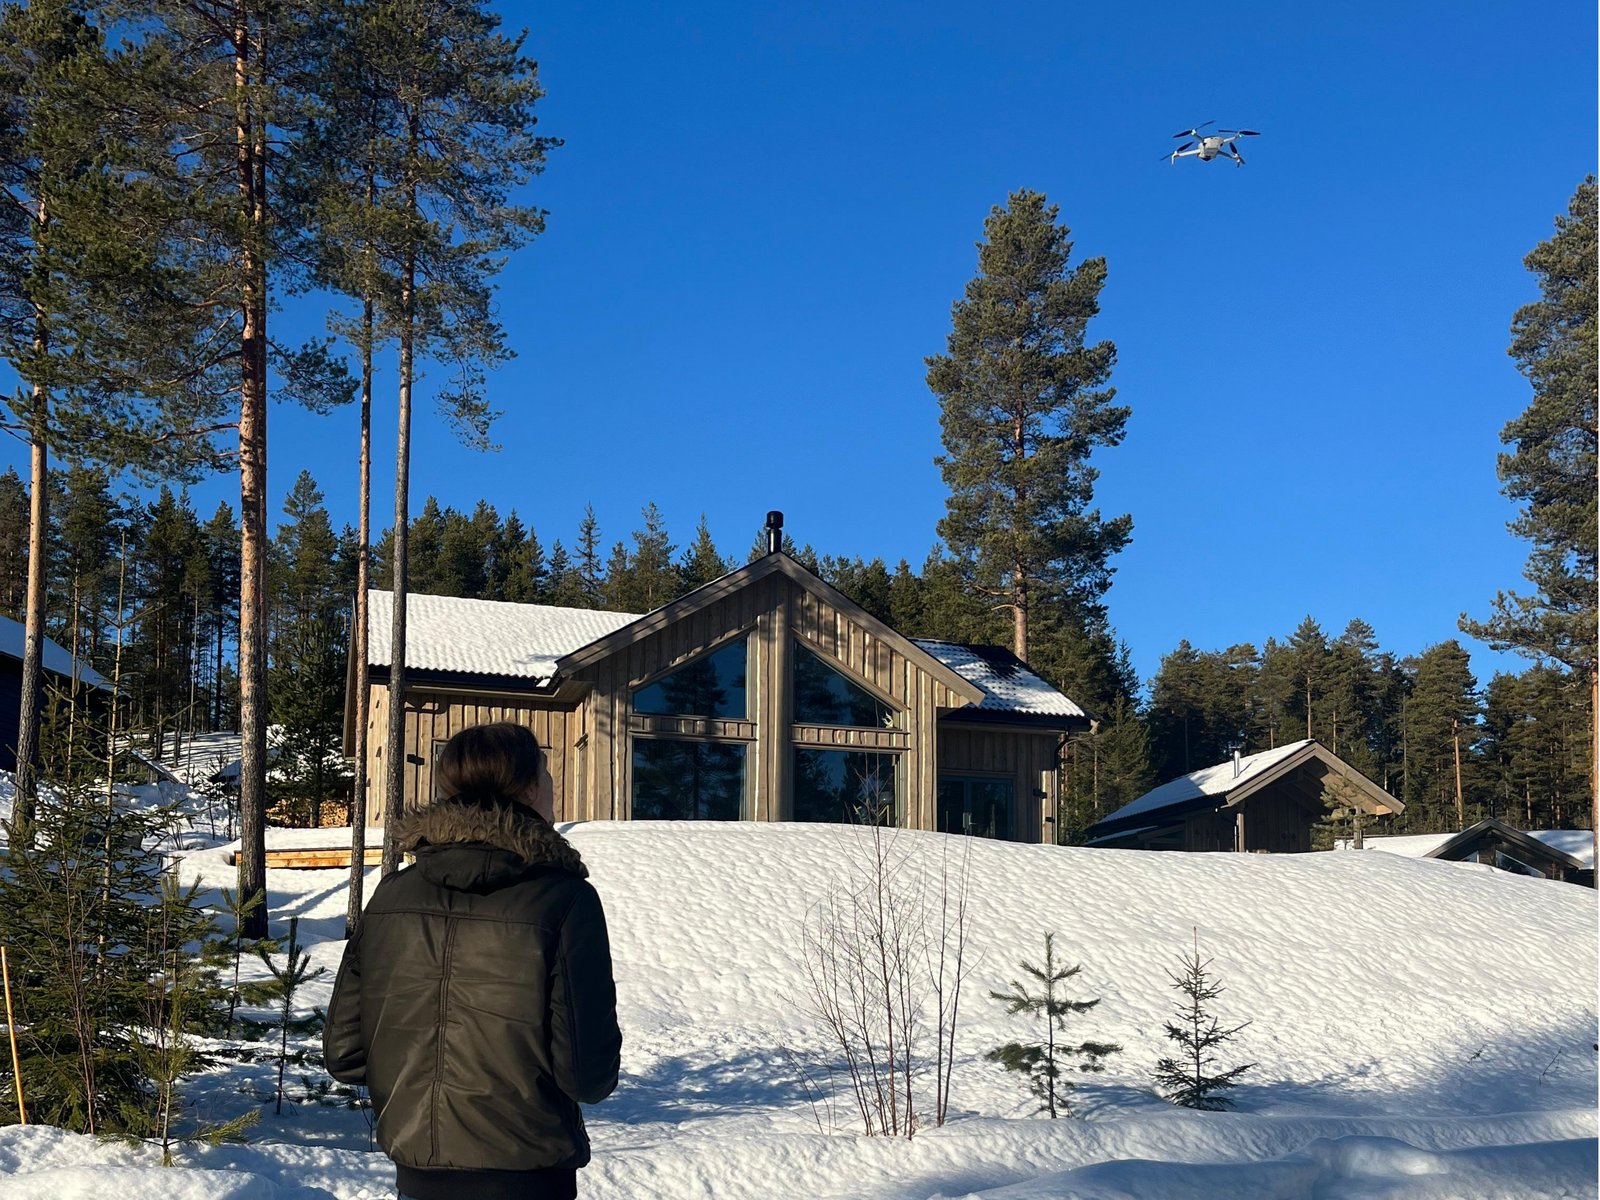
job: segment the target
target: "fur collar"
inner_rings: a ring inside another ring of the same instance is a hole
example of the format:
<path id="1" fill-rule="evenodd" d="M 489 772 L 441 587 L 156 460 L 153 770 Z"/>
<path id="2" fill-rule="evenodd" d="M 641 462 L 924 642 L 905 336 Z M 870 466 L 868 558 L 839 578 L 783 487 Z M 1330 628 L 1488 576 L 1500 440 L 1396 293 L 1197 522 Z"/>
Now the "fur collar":
<path id="1" fill-rule="evenodd" d="M 578 852 L 552 825 L 537 814 L 510 806 L 489 809 L 446 801 L 435 802 L 404 819 L 398 828 L 398 841 L 402 851 L 413 852 L 421 845 L 442 846 L 468 843 L 487 844 L 515 855 L 530 865 L 549 865 L 585 878 L 588 873 Z"/>

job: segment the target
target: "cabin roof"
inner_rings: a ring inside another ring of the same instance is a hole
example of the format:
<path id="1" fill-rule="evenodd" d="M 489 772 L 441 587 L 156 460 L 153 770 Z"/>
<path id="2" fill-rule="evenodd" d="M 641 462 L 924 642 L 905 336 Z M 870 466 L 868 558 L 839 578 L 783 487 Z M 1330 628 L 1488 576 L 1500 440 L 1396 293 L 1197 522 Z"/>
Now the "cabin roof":
<path id="1" fill-rule="evenodd" d="M 0 654 L 21 661 L 24 653 L 25 639 L 25 625 L 8 617 L 0 617 Z M 43 653 L 43 668 L 53 674 L 70 678 L 73 672 L 73 656 L 68 650 L 49 638 L 45 638 Z M 110 682 L 81 660 L 77 667 L 79 681 L 86 686 L 110 691 Z"/>
<path id="2" fill-rule="evenodd" d="M 1103 837 L 1114 832 L 1121 836 L 1130 825 L 1148 826 L 1165 819 L 1175 821 L 1188 813 L 1234 804 L 1313 760 L 1329 771 L 1337 772 L 1365 793 L 1378 811 L 1401 812 L 1404 805 L 1314 740 L 1305 739 L 1241 758 L 1236 768 L 1232 759 L 1185 774 L 1157 787 L 1102 819 L 1093 828 Z"/>
<path id="3" fill-rule="evenodd" d="M 912 639 L 916 644 L 963 677 L 981 688 L 985 696 L 976 706 L 978 710 L 1046 716 L 1063 716 L 1089 720 L 1089 714 L 1074 701 L 1035 673 L 1009 650 L 992 645 L 971 645 L 931 639 Z"/>
<path id="4" fill-rule="evenodd" d="M 1394 854 L 1407 857 L 1430 857 L 1437 851 L 1461 835 L 1454 833 L 1365 836 L 1363 849 Z M 1526 837 L 1531 838 L 1572 857 L 1584 868 L 1592 868 L 1594 862 L 1593 833 L 1588 829 L 1522 830 Z M 1341 847 L 1348 848 L 1348 842 L 1342 842 Z"/>
<path id="5" fill-rule="evenodd" d="M 959 711 L 1021 721 L 1079 724 L 1091 719 L 1083 709 L 1003 648 L 906 638 L 866 612 L 786 555 L 771 553 L 646 615 L 418 594 L 408 595 L 406 669 L 463 676 L 512 678 L 541 688 L 683 617 L 775 570 L 822 594 L 855 621 L 899 647 L 973 706 Z M 368 663 L 378 668 L 391 666 L 392 592 L 369 591 Z"/>
<path id="6" fill-rule="evenodd" d="M 635 614 L 410 593 L 407 598 L 407 669 L 476 675 L 503 676 L 544 685 L 553 680 L 557 659 L 637 619 Z M 373 590 L 369 592 L 368 662 L 374 666 L 391 667 L 392 592 Z"/>
<path id="7" fill-rule="evenodd" d="M 1518 848 L 1523 854 L 1556 863 L 1568 869 L 1579 870 L 1592 865 L 1569 853 L 1543 838 L 1521 831 L 1494 818 L 1487 818 L 1446 839 L 1442 844 L 1426 852 L 1423 857 L 1454 861 L 1474 852 L 1484 840 L 1497 839 Z M 1585 834 L 1586 838 L 1592 838 L 1592 834 Z"/>

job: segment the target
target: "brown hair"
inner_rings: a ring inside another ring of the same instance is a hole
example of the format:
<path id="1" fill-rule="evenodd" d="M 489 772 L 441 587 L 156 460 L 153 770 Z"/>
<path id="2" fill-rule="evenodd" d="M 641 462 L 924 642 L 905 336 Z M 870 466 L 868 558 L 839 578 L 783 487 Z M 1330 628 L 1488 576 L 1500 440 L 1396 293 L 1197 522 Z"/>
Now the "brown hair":
<path id="1" fill-rule="evenodd" d="M 510 722 L 495 722 L 470 727 L 457 733 L 445 743 L 437 763 L 436 780 L 439 797 L 486 807 L 498 804 L 521 803 L 530 786 L 539 780 L 544 755 L 533 734 L 526 727 Z"/>

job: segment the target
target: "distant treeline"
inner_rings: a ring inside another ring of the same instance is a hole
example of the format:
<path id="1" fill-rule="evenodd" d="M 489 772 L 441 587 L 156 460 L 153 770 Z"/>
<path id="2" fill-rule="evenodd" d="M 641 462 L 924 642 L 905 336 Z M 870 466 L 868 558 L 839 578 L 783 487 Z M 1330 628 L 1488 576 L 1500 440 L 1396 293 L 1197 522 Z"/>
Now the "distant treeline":
<path id="1" fill-rule="evenodd" d="M 1465 649 L 1454 639 L 1408 654 L 1382 649 L 1371 626 L 1357 618 L 1333 636 L 1308 618 L 1288 636 L 1211 651 L 1180 643 L 1143 690 L 1123 645 L 1101 615 L 1045 603 L 1036 613 L 1030 655 L 1034 668 L 1101 718 L 1098 729 L 1067 744 L 1062 825 L 1076 832 L 1165 778 L 1312 735 L 1408 803 L 1396 829 L 1440 831 L 1491 813 L 1525 826 L 1582 824 L 1589 804 L 1584 681 L 1549 664 L 1496 675 L 1480 688 Z M 121 675 L 141 726 L 157 741 L 236 726 L 236 517 L 225 503 L 204 521 L 183 495 L 163 488 L 151 502 L 115 497 L 101 474 L 78 469 L 65 475 L 52 505 L 50 635 L 105 675 L 113 673 L 121 625 Z M 581 515 L 570 551 L 559 537 L 546 545 L 514 510 L 502 515 L 486 501 L 463 513 L 429 498 L 410 526 L 414 592 L 638 612 L 660 606 L 763 552 L 760 530 L 742 553 L 724 553 L 702 518 L 687 542 L 677 543 L 656 505 L 645 506 L 639 528 L 607 545 L 591 507 Z M 355 552 L 352 530 L 336 527 L 312 478 L 302 473 L 287 497 L 272 545 L 269 658 L 274 721 L 290 730 L 303 770 L 278 784 L 280 813 L 308 818 L 347 786 L 338 756 Z M 790 544 L 789 552 L 870 612 L 911 636 L 1005 645 L 1012 621 L 965 587 L 958 566 L 936 546 L 919 565 L 829 555 Z M 0 602 L 6 615 L 20 617 L 26 565 L 26 498 L 22 482 L 11 472 L 0 477 Z M 387 588 L 387 530 L 375 546 L 375 585 Z M 1460 747 L 1461 811 L 1457 811 L 1455 765 Z"/>

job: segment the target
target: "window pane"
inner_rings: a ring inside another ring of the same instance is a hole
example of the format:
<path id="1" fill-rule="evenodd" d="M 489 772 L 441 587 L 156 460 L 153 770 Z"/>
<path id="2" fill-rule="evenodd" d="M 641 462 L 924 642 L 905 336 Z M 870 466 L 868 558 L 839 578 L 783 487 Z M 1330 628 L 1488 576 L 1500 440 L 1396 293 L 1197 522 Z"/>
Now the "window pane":
<path id="1" fill-rule="evenodd" d="M 636 712 L 658 715 L 680 715 L 719 718 L 743 718 L 747 715 L 746 694 L 747 638 L 741 638 L 634 692 L 634 708 Z"/>
<path id="2" fill-rule="evenodd" d="M 745 746 L 671 739 L 635 738 L 633 744 L 633 819 L 702 820 L 739 820 L 743 810 Z"/>
<path id="3" fill-rule="evenodd" d="M 794 782 L 794 821 L 898 824 L 896 776 L 896 755 L 885 753 L 795 748 Z"/>
<path id="4" fill-rule="evenodd" d="M 895 710 L 855 683 L 818 655 L 796 642 L 794 665 L 794 720 L 800 723 L 879 728 L 889 728 L 895 725 Z"/>
<path id="5" fill-rule="evenodd" d="M 1007 840 L 1013 837 L 1014 783 L 1009 779 L 942 777 L 938 784 L 938 810 L 937 827 L 940 831 Z"/>

